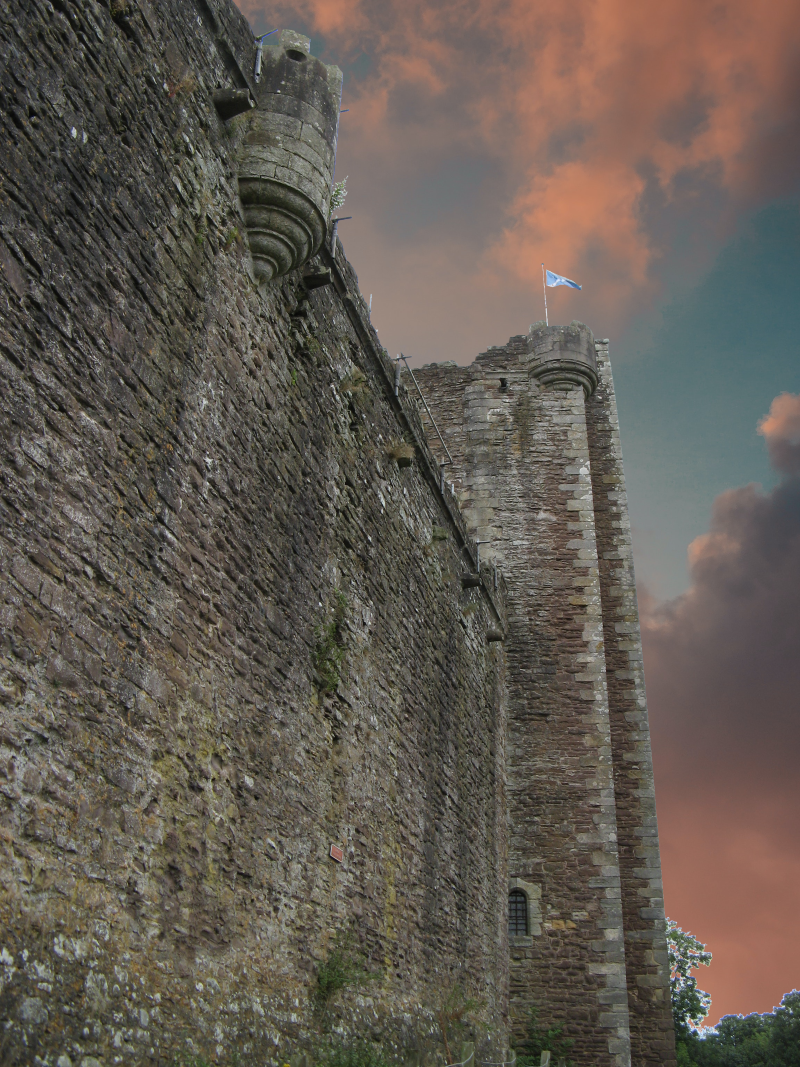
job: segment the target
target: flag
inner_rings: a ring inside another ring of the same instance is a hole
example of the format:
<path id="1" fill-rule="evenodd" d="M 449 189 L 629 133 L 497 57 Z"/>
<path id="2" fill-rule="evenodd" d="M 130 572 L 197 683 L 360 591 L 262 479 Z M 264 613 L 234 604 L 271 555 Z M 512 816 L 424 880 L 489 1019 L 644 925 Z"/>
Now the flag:
<path id="1" fill-rule="evenodd" d="M 583 288 L 575 282 L 569 279 L 559 275 L 549 270 L 546 270 L 546 282 L 548 287 L 566 286 L 580 290 Z"/>

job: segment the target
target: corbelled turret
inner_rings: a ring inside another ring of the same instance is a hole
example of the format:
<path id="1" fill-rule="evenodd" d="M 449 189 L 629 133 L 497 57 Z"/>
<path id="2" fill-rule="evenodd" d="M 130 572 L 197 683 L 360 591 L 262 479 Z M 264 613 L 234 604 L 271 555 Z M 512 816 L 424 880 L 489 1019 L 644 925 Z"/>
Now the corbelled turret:
<path id="1" fill-rule="evenodd" d="M 303 265 L 319 250 L 325 237 L 331 195 L 342 85 L 342 71 L 311 56 L 309 39 L 291 30 L 282 30 L 276 46 L 264 47 L 257 109 L 253 113 L 242 146 L 239 165 L 239 188 L 255 274 L 269 281 Z"/>
<path id="2" fill-rule="evenodd" d="M 574 320 L 567 326 L 548 327 L 544 322 L 537 322 L 530 327 L 528 338 L 528 347 L 531 357 L 529 365 L 532 376 L 544 385 L 581 385 L 588 400 L 597 386 L 598 379 L 594 337 L 590 329 L 582 323 Z"/>

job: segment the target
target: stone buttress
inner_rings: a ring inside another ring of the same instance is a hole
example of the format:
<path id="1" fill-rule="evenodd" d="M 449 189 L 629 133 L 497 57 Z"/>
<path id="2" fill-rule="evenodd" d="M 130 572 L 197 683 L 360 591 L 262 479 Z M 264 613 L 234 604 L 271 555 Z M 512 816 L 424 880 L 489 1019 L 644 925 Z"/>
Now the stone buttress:
<path id="1" fill-rule="evenodd" d="M 633 558 L 616 401 L 606 339 L 596 343 L 598 386 L 587 404 L 587 420 L 603 614 L 605 652 L 613 755 L 632 1053 L 634 1065 L 659 1065 L 674 1062 L 675 1052 L 668 974 L 668 963 L 654 783 Z"/>
<path id="2" fill-rule="evenodd" d="M 534 1008 L 540 1024 L 560 1024 L 575 1043 L 570 1054 L 578 1064 L 674 1063 L 652 774 L 633 571 L 616 410 L 607 351 L 582 324 L 548 329 L 542 322 L 504 346 L 481 354 L 472 366 L 432 365 L 415 372 L 454 460 L 446 475 L 455 485 L 471 532 L 482 541 L 481 552 L 502 570 L 509 590 L 508 688 L 509 889 L 523 889 L 528 902 L 528 935 L 510 937 L 511 1019 L 520 1036 Z"/>

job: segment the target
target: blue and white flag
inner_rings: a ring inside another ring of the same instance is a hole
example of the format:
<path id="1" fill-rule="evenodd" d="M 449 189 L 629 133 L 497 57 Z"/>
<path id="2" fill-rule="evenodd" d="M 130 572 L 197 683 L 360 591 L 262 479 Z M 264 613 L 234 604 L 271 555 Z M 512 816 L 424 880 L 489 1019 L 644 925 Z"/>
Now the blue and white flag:
<path id="1" fill-rule="evenodd" d="M 549 270 L 546 270 L 546 283 L 548 287 L 566 286 L 580 290 L 583 288 L 575 282 L 565 277 L 559 275 Z"/>

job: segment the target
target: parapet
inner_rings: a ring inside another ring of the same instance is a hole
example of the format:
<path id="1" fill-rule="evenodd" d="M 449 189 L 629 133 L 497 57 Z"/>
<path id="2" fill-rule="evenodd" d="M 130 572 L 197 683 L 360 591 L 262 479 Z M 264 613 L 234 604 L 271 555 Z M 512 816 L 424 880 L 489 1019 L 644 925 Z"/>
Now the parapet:
<path id="1" fill-rule="evenodd" d="M 310 39 L 293 31 L 283 29 L 276 45 L 264 48 L 257 107 L 250 118 L 239 161 L 239 187 L 255 275 L 268 281 L 300 267 L 317 253 L 325 238 L 332 186 L 343 75 L 338 67 L 327 65 L 310 55 Z"/>
<path id="2" fill-rule="evenodd" d="M 574 319 L 568 326 L 548 326 L 541 321 L 531 325 L 528 336 L 529 367 L 531 375 L 544 385 L 581 385 L 587 398 L 593 394 L 598 382 L 597 365 L 594 339 L 591 329 Z"/>

